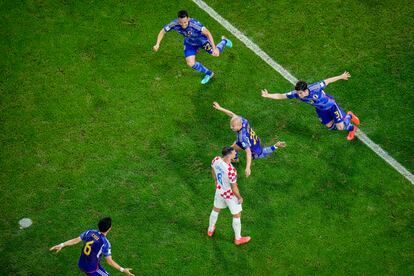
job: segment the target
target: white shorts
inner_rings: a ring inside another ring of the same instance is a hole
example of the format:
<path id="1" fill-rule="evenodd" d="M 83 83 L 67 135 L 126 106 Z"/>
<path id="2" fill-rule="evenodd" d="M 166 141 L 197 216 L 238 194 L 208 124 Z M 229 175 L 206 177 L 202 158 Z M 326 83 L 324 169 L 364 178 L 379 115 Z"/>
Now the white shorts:
<path id="1" fill-rule="evenodd" d="M 230 199 L 225 199 L 221 196 L 217 194 L 216 193 L 214 200 L 214 207 L 220 209 L 224 209 L 228 207 L 232 215 L 235 215 L 240 213 L 241 211 L 242 213 L 242 204 L 239 204 L 238 201 L 237 197 L 234 196 Z"/>

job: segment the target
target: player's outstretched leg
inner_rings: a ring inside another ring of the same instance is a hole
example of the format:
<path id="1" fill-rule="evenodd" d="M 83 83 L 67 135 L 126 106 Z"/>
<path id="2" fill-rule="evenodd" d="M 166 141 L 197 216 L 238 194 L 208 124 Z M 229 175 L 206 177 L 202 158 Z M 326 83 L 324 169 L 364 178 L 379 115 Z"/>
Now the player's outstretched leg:
<path id="1" fill-rule="evenodd" d="M 230 40 L 227 38 L 223 36 L 222 35 L 222 39 L 220 43 L 218 44 L 217 45 L 217 49 L 218 49 L 220 53 L 222 53 L 224 49 L 224 47 L 232 48 L 233 44 L 232 44 L 231 40 Z"/>
<path id="2" fill-rule="evenodd" d="M 267 156 L 271 154 L 278 148 L 282 148 L 286 146 L 286 143 L 284 142 L 279 141 L 274 145 L 264 148 L 262 150 L 261 154 L 257 155 L 257 159 L 259 159 Z"/>
<path id="3" fill-rule="evenodd" d="M 193 69 L 198 71 L 201 73 L 206 74 L 202 81 L 200 82 L 203 84 L 205 84 L 213 77 L 214 73 L 199 62 L 198 63 L 195 59 L 195 55 L 191 55 L 186 57 L 186 61 L 187 65 Z"/>

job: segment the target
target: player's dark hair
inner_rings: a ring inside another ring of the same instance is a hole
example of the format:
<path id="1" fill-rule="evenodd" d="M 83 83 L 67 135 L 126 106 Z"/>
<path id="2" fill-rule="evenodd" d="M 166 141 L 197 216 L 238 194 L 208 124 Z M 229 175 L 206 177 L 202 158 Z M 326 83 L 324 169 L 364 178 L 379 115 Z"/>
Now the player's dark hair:
<path id="1" fill-rule="evenodd" d="M 225 146 L 222 150 L 222 156 L 224 157 L 230 154 L 234 151 L 234 148 L 227 146 Z"/>
<path id="2" fill-rule="evenodd" d="M 178 13 L 178 18 L 184 18 L 188 17 L 188 14 L 186 10 L 180 10 Z"/>
<path id="3" fill-rule="evenodd" d="M 110 217 L 107 217 L 103 218 L 99 221 L 98 226 L 100 232 L 104 232 L 108 231 L 111 227 L 112 221 Z"/>
<path id="4" fill-rule="evenodd" d="M 303 81 L 298 81 L 295 86 L 295 90 L 298 91 L 306 91 L 304 90 L 308 89 L 308 85 L 307 82 Z"/>

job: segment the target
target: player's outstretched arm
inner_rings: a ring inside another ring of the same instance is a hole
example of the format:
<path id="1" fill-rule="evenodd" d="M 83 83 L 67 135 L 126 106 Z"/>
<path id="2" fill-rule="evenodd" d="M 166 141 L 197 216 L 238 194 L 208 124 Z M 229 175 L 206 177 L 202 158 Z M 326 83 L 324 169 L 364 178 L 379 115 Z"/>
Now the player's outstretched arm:
<path id="1" fill-rule="evenodd" d="M 79 243 L 81 240 L 81 238 L 79 237 L 72 239 L 64 242 L 60 244 L 54 246 L 49 249 L 50 251 L 54 251 L 59 252 L 62 248 L 66 246 L 70 246 Z"/>
<path id="2" fill-rule="evenodd" d="M 213 106 L 215 109 L 220 111 L 224 113 L 230 117 L 238 116 L 236 114 L 231 111 L 221 107 L 217 102 L 213 102 Z"/>
<path id="3" fill-rule="evenodd" d="M 275 147 L 282 148 L 286 147 L 286 142 L 282 141 L 278 141 L 275 145 L 277 146 Z"/>
<path id="4" fill-rule="evenodd" d="M 262 91 L 261 89 L 261 93 L 262 97 L 276 100 L 280 100 L 287 99 L 287 96 L 284 94 L 276 93 L 272 94 L 271 95 L 267 89 L 263 89 Z"/>
<path id="5" fill-rule="evenodd" d="M 132 269 L 130 268 L 123 268 L 113 260 L 111 256 L 108 256 L 105 258 L 108 264 L 117 270 L 130 276 L 134 276 L 135 275 L 131 273 Z"/>
<path id="6" fill-rule="evenodd" d="M 351 76 L 349 72 L 345 71 L 344 73 L 335 77 L 332 77 L 324 80 L 325 84 L 327 85 L 331 83 L 335 82 L 339 80 L 348 80 Z"/>
<path id="7" fill-rule="evenodd" d="M 166 33 L 164 29 L 161 29 L 161 30 L 158 35 L 156 44 L 153 46 L 153 50 L 156 52 L 158 51 L 160 44 L 165 34 Z"/>

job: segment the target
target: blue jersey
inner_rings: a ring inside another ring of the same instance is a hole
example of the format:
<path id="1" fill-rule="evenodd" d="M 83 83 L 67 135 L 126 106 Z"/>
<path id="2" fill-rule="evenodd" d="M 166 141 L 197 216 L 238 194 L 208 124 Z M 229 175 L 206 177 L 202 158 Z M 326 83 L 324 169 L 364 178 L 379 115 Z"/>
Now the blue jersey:
<path id="1" fill-rule="evenodd" d="M 299 97 L 296 90 L 286 93 L 286 96 L 290 99 L 296 98 L 313 106 L 317 109 L 322 110 L 326 110 L 331 108 L 335 103 L 334 97 L 324 92 L 323 88 L 327 87 L 326 86 L 326 84 L 322 79 L 322 81 L 315 83 L 312 84 L 308 86 L 309 94 L 309 95 L 303 98 Z"/>
<path id="2" fill-rule="evenodd" d="M 109 242 L 105 236 L 100 232 L 96 230 L 88 230 L 83 233 L 80 236 L 84 243 L 80 257 L 78 263 L 79 268 L 84 272 L 88 272 L 89 273 L 94 272 L 99 269 L 99 265 L 102 253 L 106 257 L 111 256 L 111 246 Z"/>
<path id="3" fill-rule="evenodd" d="M 243 150 L 250 148 L 252 152 L 256 152 L 256 153 L 260 154 L 262 150 L 260 143 L 260 139 L 250 127 L 249 122 L 244 118 L 242 118 L 242 128 L 238 131 L 236 144 L 240 146 Z"/>
<path id="4" fill-rule="evenodd" d="M 193 46 L 200 46 L 204 44 L 208 39 L 202 32 L 205 28 L 201 23 L 194 19 L 190 18 L 188 22 L 188 24 L 187 28 L 183 29 L 180 25 L 178 19 L 176 19 L 164 26 L 164 30 L 165 32 L 169 32 L 171 30 L 176 30 L 177 32 L 185 37 L 184 42 Z"/>

